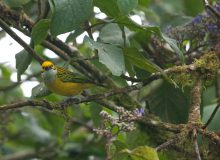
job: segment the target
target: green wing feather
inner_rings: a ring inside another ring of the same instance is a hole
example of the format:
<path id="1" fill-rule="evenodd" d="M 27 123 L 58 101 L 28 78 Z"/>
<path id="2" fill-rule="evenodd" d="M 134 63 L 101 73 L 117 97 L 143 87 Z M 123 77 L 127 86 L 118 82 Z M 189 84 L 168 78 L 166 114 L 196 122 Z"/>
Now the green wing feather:
<path id="1" fill-rule="evenodd" d="M 59 67 L 57 67 L 57 72 L 58 70 L 57 74 L 58 78 L 63 82 L 67 82 L 80 83 L 93 83 L 85 77 L 77 73 L 72 72 L 67 70 L 67 69 Z"/>

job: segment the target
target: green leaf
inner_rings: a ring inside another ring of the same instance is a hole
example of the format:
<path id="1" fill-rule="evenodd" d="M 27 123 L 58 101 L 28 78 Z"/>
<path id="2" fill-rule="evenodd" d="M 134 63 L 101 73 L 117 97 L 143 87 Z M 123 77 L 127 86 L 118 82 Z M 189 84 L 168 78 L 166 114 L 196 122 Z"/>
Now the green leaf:
<path id="1" fill-rule="evenodd" d="M 214 131 L 219 131 L 220 127 L 219 125 L 220 119 L 220 110 L 219 108 L 211 122 L 208 126 L 208 129 Z M 204 123 L 206 123 L 210 117 L 213 111 L 217 105 L 218 104 L 213 104 L 211 105 L 205 106 L 203 110 L 203 114 L 202 121 Z"/>
<path id="2" fill-rule="evenodd" d="M 129 12 L 133 10 L 133 9 L 137 7 L 138 3 L 138 0 L 117 0 L 117 4 L 119 8 L 119 10 L 120 10 L 122 14 L 126 15 L 130 13 Z"/>
<path id="3" fill-rule="evenodd" d="M 120 26 L 114 23 L 110 23 L 106 25 L 101 29 L 101 30 L 99 34 L 99 38 L 102 42 L 107 43 L 118 45 L 122 46 L 123 47 L 126 45 L 127 46 L 131 45 L 130 44 L 128 37 L 130 34 L 131 33 L 127 27 L 123 27 L 123 29 L 119 27 Z M 123 38 L 123 34 L 124 32 L 124 36 Z"/>
<path id="4" fill-rule="evenodd" d="M 124 50 L 124 54 L 127 61 L 128 61 L 132 64 L 151 73 L 153 73 L 157 71 L 160 71 L 160 68 L 155 64 L 150 61 L 146 58 L 135 48 L 125 48 Z"/>
<path id="5" fill-rule="evenodd" d="M 128 146 L 128 148 L 136 148 L 136 147 L 144 145 L 149 144 L 149 143 L 151 139 L 149 138 L 151 138 L 148 133 L 149 132 L 143 131 L 142 130 L 138 128 L 135 130 L 127 133 L 126 142 L 126 143 Z"/>
<path id="6" fill-rule="evenodd" d="M 152 0 L 139 0 L 139 5 L 140 5 L 144 7 L 148 7 L 151 1 Z"/>
<path id="7" fill-rule="evenodd" d="M 157 34 L 158 36 L 162 33 L 161 32 L 159 27 L 151 26 L 144 26 L 140 25 L 135 22 L 130 18 L 126 16 L 121 16 L 123 17 L 120 17 L 114 20 L 116 21 L 113 22 L 120 24 L 118 25 L 123 25 L 130 29 L 130 30 L 137 31 L 141 31 L 148 32 L 152 34 Z"/>
<path id="8" fill-rule="evenodd" d="M 165 82 L 153 93 L 151 93 L 151 95 L 149 98 L 149 106 L 152 112 L 156 114 L 158 116 L 163 120 L 167 122 L 178 123 L 184 123 L 187 121 L 189 106 L 189 93 L 183 93 L 181 89 L 177 88 L 175 88 L 172 84 Z"/>
<path id="9" fill-rule="evenodd" d="M 32 92 L 31 97 L 34 98 L 38 98 L 46 96 L 50 94 L 51 93 L 45 85 L 44 83 L 40 83 L 40 84 L 36 86 L 33 88 L 32 87 Z"/>
<path id="10" fill-rule="evenodd" d="M 111 17 L 115 17 L 119 16 L 120 11 L 119 11 L 116 0 L 94 0 L 94 5 L 96 6 L 103 12 L 107 15 Z"/>
<path id="11" fill-rule="evenodd" d="M 16 61 L 17 77 L 18 81 L 22 80 L 21 79 L 21 76 L 26 70 L 30 64 L 32 60 L 32 56 L 25 50 L 22 50 L 22 51 L 18 53 L 15 55 Z"/>
<path id="12" fill-rule="evenodd" d="M 136 148 L 132 150 L 130 150 L 126 149 L 121 152 L 123 152 L 129 154 L 132 160 L 159 160 L 158 154 L 157 153 L 155 149 L 148 146 L 141 146 Z"/>
<path id="13" fill-rule="evenodd" d="M 217 92 L 216 87 L 214 83 L 213 85 L 208 87 L 203 91 L 202 100 L 202 106 L 207 106 L 213 104 L 214 101 L 218 99 L 217 98 L 216 94 L 217 96 L 216 92 L 216 90 Z"/>
<path id="14" fill-rule="evenodd" d="M 183 52 L 181 51 L 177 45 L 176 40 L 168 37 L 169 36 L 167 36 L 163 34 L 162 35 L 163 39 L 167 42 L 174 51 L 178 56 L 182 64 L 184 64 L 185 59 L 184 56 Z"/>
<path id="15" fill-rule="evenodd" d="M 0 63 L 0 71 L 2 76 L 0 76 L 5 78 L 4 79 L 10 80 L 10 77 L 12 72 L 10 68 L 5 65 L 3 64 L 5 63 Z M 2 78 L 0 78 L 0 79 L 1 79 Z"/>
<path id="16" fill-rule="evenodd" d="M 186 14 L 186 15 L 190 16 L 194 16 L 193 17 L 199 14 L 203 11 L 204 7 L 203 3 L 201 2 L 203 1 L 182 1 L 184 6 L 184 10 Z"/>
<path id="17" fill-rule="evenodd" d="M 127 148 L 129 146 L 125 145 L 127 144 L 119 140 L 114 140 L 116 141 L 113 141 L 114 146 L 115 145 L 117 153 L 118 152 L 120 152 L 122 150 Z"/>
<path id="18" fill-rule="evenodd" d="M 84 41 L 85 43 L 89 44 L 90 47 L 94 50 L 94 49 L 98 50 L 99 60 L 102 64 L 106 65 L 107 68 L 111 71 L 113 75 L 119 76 L 123 73 L 125 72 L 125 67 L 123 53 L 121 48 L 117 48 L 119 47 L 113 45 L 96 42 L 95 42 L 89 38 L 90 37 L 85 36 Z"/>
<path id="19" fill-rule="evenodd" d="M 112 74 L 116 76 L 120 76 L 121 74 L 125 72 L 125 67 L 123 53 L 122 49 L 115 46 L 106 44 L 101 44 L 100 42 L 100 47 L 98 49 L 99 61 L 107 66 L 108 69 L 111 70 Z"/>
<path id="20" fill-rule="evenodd" d="M 92 4 L 92 0 L 51 0 L 50 5 L 53 9 L 53 14 L 51 24 L 51 32 L 53 36 L 57 36 L 57 35 L 71 31 L 76 29 L 80 27 L 78 26 L 81 26 L 83 22 L 87 21 L 90 17 L 92 13 L 93 6 Z"/>
<path id="21" fill-rule="evenodd" d="M 44 40 L 46 39 L 47 35 L 50 25 L 50 20 L 48 19 L 43 19 L 41 20 L 35 25 L 34 26 L 31 33 L 31 38 L 33 39 L 34 43 L 34 45 L 38 45 L 39 44 Z"/>
<path id="22" fill-rule="evenodd" d="M 136 75 L 136 73 L 133 65 L 128 61 L 126 57 L 125 58 L 125 66 L 126 70 L 130 76 L 134 78 Z"/>
<path id="23" fill-rule="evenodd" d="M 70 33 L 67 38 L 66 41 L 67 43 L 72 42 L 77 38 L 77 36 L 81 35 L 84 31 L 82 28 L 78 28 L 73 31 L 75 32 Z"/>
<path id="24" fill-rule="evenodd" d="M 118 45 L 117 44 L 123 45 L 124 43 L 124 41 L 122 37 L 122 32 L 120 28 L 117 24 L 111 23 L 109 24 L 108 24 L 102 28 L 100 32 L 99 37 L 100 38 L 102 42 L 107 43 L 114 44 Z"/>

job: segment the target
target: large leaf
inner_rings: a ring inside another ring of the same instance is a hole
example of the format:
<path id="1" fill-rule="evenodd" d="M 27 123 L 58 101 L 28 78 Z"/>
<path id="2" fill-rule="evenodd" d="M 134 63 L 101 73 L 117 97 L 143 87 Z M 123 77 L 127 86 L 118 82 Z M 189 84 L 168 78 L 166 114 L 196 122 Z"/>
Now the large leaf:
<path id="1" fill-rule="evenodd" d="M 187 93 L 183 93 L 181 89 L 177 88 L 176 89 L 173 85 L 166 82 L 163 83 L 154 93 L 153 92 L 149 98 L 149 106 L 153 113 L 154 113 L 158 116 L 163 120 L 168 122 L 177 123 L 182 123 L 186 122 L 188 116 L 189 106 L 189 94 Z"/>
<path id="2" fill-rule="evenodd" d="M 115 17 L 119 16 L 120 12 L 117 6 L 117 4 L 116 0 L 94 0 L 94 5 L 98 7 L 100 10 L 106 14 L 111 17 Z"/>
<path id="3" fill-rule="evenodd" d="M 102 28 L 100 32 L 99 37 L 101 40 L 102 41 L 106 43 L 114 44 L 118 45 L 119 43 L 121 46 L 125 43 L 124 42 L 122 35 L 122 32 L 120 28 L 117 24 L 111 23 L 109 24 L 106 25 L 106 26 Z"/>
<path id="4" fill-rule="evenodd" d="M 16 61 L 17 77 L 18 81 L 22 80 L 21 79 L 21 76 L 26 70 L 30 64 L 32 60 L 32 56 L 25 50 L 22 50 L 22 51 L 18 53 L 15 55 Z"/>
<path id="5" fill-rule="evenodd" d="M 182 64 L 183 64 L 185 60 L 183 52 L 181 51 L 177 45 L 177 43 L 175 39 L 170 38 L 167 36 L 163 34 L 162 35 L 163 39 L 167 42 L 174 51 L 178 56 Z"/>
<path id="6" fill-rule="evenodd" d="M 130 10 L 131 12 L 136 6 L 137 8 L 138 2 L 138 0 L 117 0 L 117 4 L 119 8 L 119 9 L 121 12 L 121 13 L 126 15 L 129 14 Z"/>
<path id="7" fill-rule="evenodd" d="M 216 87 L 213 83 L 213 85 L 208 87 L 203 91 L 202 100 L 202 106 L 207 106 L 213 104 L 213 102 L 217 99 L 216 95 L 217 95 L 216 93 L 217 89 L 216 91 Z"/>
<path id="8" fill-rule="evenodd" d="M 90 18 L 92 11 L 93 7 L 92 2 L 92 0 L 50 0 L 50 5 L 53 10 L 53 14 L 51 24 L 51 31 L 52 35 L 56 36 L 57 35 L 71 31 L 78 28 L 84 22 Z"/>
<path id="9" fill-rule="evenodd" d="M 50 20 L 48 19 L 43 19 L 41 20 L 34 26 L 32 30 L 31 37 L 33 39 L 34 43 L 34 45 L 37 45 L 41 43 L 47 36 L 48 31 L 50 26 Z"/>
<path id="10" fill-rule="evenodd" d="M 220 127 L 219 123 L 220 119 L 220 110 L 219 108 L 215 115 L 208 127 L 208 129 L 212 130 L 213 131 L 219 131 Z M 218 104 L 212 104 L 214 105 L 209 105 L 204 107 L 203 111 L 203 115 L 202 119 L 203 123 L 206 123 L 210 117 L 213 111 L 217 105 Z"/>
<path id="11" fill-rule="evenodd" d="M 124 50 L 124 54 L 127 61 L 128 61 L 132 64 L 138 67 L 151 73 L 153 73 L 157 71 L 160 71 L 160 68 L 155 64 L 150 61 L 146 58 L 135 48 L 125 48 Z"/>
<path id="12" fill-rule="evenodd" d="M 119 47 L 113 45 L 96 42 L 95 42 L 88 37 L 87 36 L 84 38 L 84 42 L 86 42 L 94 51 L 94 49 L 98 50 L 99 60 L 102 63 L 111 71 L 113 75 L 119 76 L 123 73 L 125 72 L 125 67 L 123 53 L 121 48 L 117 48 Z"/>

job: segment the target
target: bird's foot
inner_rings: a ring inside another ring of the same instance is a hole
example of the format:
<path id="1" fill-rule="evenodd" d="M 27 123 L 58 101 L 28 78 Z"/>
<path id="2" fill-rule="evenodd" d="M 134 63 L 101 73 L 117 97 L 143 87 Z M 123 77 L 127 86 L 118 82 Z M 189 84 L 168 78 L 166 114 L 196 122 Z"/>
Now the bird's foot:
<path id="1" fill-rule="evenodd" d="M 71 105 L 76 104 L 78 104 L 82 98 L 84 96 L 80 95 L 76 95 L 76 96 L 66 98 L 62 101 L 60 103 L 61 107 L 64 108 Z"/>

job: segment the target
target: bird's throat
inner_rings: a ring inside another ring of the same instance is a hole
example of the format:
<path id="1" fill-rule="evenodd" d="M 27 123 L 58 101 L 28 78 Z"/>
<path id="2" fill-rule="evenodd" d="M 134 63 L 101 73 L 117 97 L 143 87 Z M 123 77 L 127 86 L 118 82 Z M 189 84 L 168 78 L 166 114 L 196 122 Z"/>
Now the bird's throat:
<path id="1" fill-rule="evenodd" d="M 49 71 L 45 71 L 42 73 L 42 77 L 45 83 L 48 84 L 53 83 L 55 81 L 57 73 L 57 70 L 47 70 Z"/>

